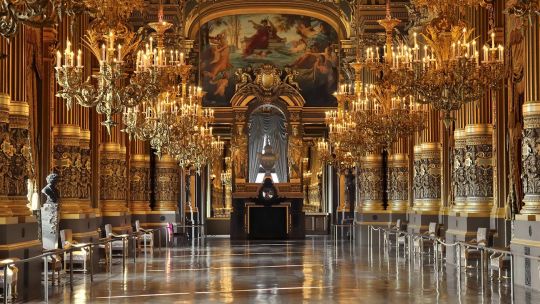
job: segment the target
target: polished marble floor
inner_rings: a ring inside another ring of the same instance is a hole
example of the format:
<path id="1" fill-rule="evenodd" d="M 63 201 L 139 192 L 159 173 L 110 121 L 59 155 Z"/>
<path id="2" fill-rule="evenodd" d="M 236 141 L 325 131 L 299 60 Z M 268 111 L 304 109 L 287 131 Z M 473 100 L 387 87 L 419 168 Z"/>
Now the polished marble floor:
<path id="1" fill-rule="evenodd" d="M 454 268 L 435 267 L 434 259 L 426 255 L 410 258 L 402 252 L 391 251 L 387 252 L 376 247 L 370 250 L 366 247 L 353 246 L 347 241 L 335 242 L 324 237 L 308 238 L 304 241 L 280 241 L 234 242 L 224 238 L 209 238 L 193 246 L 169 249 L 140 256 L 135 264 L 130 259 L 124 273 L 120 263 L 114 266 L 111 272 L 98 274 L 92 284 L 88 276 L 76 275 L 72 293 L 68 284 L 50 290 L 49 303 L 367 303 L 513 303 L 508 280 L 491 279 L 487 274 L 483 279 L 475 270 L 470 270 L 459 278 Z M 514 303 L 540 303 L 540 294 L 516 287 Z"/>

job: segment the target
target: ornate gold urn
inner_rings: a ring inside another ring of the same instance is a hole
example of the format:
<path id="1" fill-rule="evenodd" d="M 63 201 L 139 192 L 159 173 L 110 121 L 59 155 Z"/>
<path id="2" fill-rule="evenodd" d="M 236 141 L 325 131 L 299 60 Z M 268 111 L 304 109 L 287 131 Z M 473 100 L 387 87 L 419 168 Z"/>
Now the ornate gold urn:
<path id="1" fill-rule="evenodd" d="M 260 163 L 263 168 L 265 171 L 265 177 L 267 176 L 271 176 L 271 172 L 273 168 L 274 170 L 275 163 L 277 159 L 277 155 L 273 152 L 273 147 L 271 146 L 269 141 L 268 140 L 266 144 L 264 147 L 264 153 L 260 153 L 259 156 Z"/>

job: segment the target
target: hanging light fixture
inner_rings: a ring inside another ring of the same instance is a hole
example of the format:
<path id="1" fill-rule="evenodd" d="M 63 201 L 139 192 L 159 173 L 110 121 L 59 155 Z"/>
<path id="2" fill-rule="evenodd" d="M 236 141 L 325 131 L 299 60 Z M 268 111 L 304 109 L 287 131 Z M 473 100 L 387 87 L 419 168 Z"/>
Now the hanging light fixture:
<path id="1" fill-rule="evenodd" d="M 466 0 L 450 1 L 421 1 L 412 1 L 425 7 L 433 14 L 439 14 L 426 26 L 422 37 L 425 43 L 422 47 L 418 42 L 417 33 L 413 34 L 413 42 L 411 46 L 403 42 L 399 45 L 385 48 L 384 55 L 389 64 L 387 71 L 389 81 L 396 89 L 396 94 L 401 97 L 413 96 L 417 102 L 431 105 L 435 109 L 443 112 L 445 125 L 449 126 L 452 119 L 451 113 L 461 108 L 464 104 L 479 100 L 490 90 L 496 89 L 501 85 L 501 81 L 504 77 L 504 49 L 502 45 L 496 45 L 494 32 L 491 33 L 491 42 L 481 47 L 473 35 L 473 29 L 468 28 L 464 22 L 455 17 L 459 15 L 463 7 L 459 7 L 459 3 L 466 5 L 478 5 L 481 1 Z M 372 56 L 367 59 L 376 65 L 381 60 L 377 57 Z M 395 49 L 395 56 L 387 56 L 388 52 Z"/>
<path id="2" fill-rule="evenodd" d="M 69 110 L 74 102 L 84 107 L 95 107 L 98 113 L 105 115 L 105 119 L 102 123 L 110 134 L 110 128 L 117 124 L 113 119 L 113 115 L 121 113 L 127 108 L 132 108 L 143 100 L 151 99 L 156 92 L 152 90 L 147 90 L 139 83 L 130 80 L 129 68 L 125 59 L 133 53 L 138 48 L 141 41 L 137 35 L 127 29 L 125 22 L 133 10 L 142 8 L 142 0 L 132 1 L 128 3 L 124 0 L 120 1 L 112 0 L 85 0 L 85 4 L 91 9 L 96 17 L 85 36 L 84 43 L 99 63 L 99 72 L 87 79 L 83 79 L 84 67 L 82 63 L 83 53 L 80 49 L 75 53 L 69 40 L 66 41 L 66 47 L 63 54 L 57 50 L 56 59 L 56 79 L 61 88 L 56 95 L 66 100 L 66 104 Z"/>
<path id="3" fill-rule="evenodd" d="M 395 63 L 400 57 L 400 48 L 395 48 L 393 34 L 396 27 L 401 21 L 391 17 L 390 2 L 386 1 L 386 18 L 378 21 L 385 30 L 385 44 L 383 48 L 375 47 L 367 47 L 363 58 L 358 57 L 356 62 L 351 64 L 356 76 L 354 90 L 356 97 L 352 103 L 351 112 L 358 129 L 363 134 L 368 133 L 371 137 L 370 145 L 373 149 L 388 149 L 398 138 L 409 136 L 424 127 L 426 108 L 419 105 L 414 96 L 406 94 L 400 95 L 402 83 L 394 79 L 397 75 L 393 72 Z M 372 74 L 374 83 L 362 82 L 365 72 Z"/>

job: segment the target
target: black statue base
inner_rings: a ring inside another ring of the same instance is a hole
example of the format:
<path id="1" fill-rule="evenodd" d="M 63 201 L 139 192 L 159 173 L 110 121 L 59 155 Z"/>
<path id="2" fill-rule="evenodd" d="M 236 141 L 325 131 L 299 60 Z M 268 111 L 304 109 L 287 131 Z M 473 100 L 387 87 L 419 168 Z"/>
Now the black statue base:
<path id="1" fill-rule="evenodd" d="M 241 186 L 242 191 L 233 192 L 233 209 L 231 213 L 230 230 L 231 239 L 236 240 L 244 240 L 248 239 L 261 240 L 270 240 L 305 239 L 305 215 L 303 211 L 303 194 L 299 191 L 290 191 L 297 187 L 291 187 L 291 184 L 273 184 L 270 186 L 267 184 L 246 184 Z M 273 186 L 273 190 L 268 188 Z"/>
<path id="2" fill-rule="evenodd" d="M 250 239 L 287 239 L 288 229 L 288 206 L 281 207 L 261 206 L 254 205 L 256 206 L 248 206 L 248 218 L 249 222 L 248 237 Z"/>

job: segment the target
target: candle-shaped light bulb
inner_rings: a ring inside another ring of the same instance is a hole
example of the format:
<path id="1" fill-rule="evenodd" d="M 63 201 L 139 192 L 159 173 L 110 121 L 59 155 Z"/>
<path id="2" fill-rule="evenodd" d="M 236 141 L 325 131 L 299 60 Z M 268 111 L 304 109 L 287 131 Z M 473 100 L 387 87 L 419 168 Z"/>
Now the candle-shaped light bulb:
<path id="1" fill-rule="evenodd" d="M 495 49 L 495 32 L 492 32 L 491 35 L 491 39 L 492 49 Z"/>
<path id="2" fill-rule="evenodd" d="M 80 67 L 78 68 L 82 67 L 82 52 L 80 48 L 78 51 L 77 63 L 77 67 Z"/>
<path id="3" fill-rule="evenodd" d="M 57 51 L 56 56 L 56 67 L 59 68 L 61 67 L 61 58 L 62 56 L 60 51 Z"/>
<path id="4" fill-rule="evenodd" d="M 112 49 L 114 48 L 114 35 L 113 31 L 110 31 L 109 34 L 109 48 Z"/>
<path id="5" fill-rule="evenodd" d="M 106 61 L 106 48 L 105 44 L 102 44 L 102 50 L 101 59 L 102 61 Z"/>

